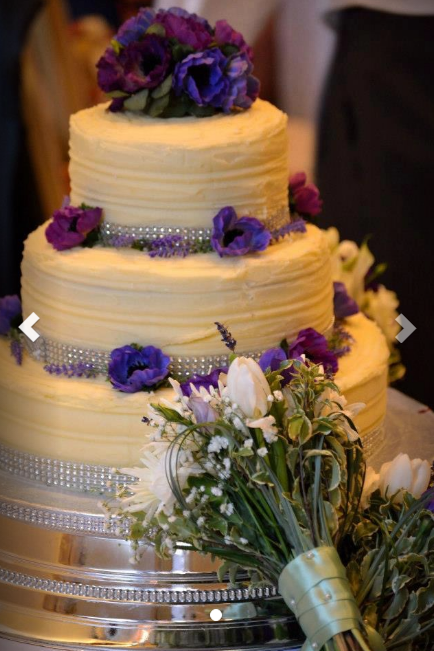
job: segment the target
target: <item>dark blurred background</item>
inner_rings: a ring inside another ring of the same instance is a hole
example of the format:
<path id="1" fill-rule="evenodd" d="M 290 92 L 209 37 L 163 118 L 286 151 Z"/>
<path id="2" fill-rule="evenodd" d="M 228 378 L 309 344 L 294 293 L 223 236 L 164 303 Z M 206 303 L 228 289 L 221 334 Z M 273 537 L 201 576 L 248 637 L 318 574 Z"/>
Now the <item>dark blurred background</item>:
<path id="1" fill-rule="evenodd" d="M 377 262 L 389 263 L 382 282 L 399 296 L 401 311 L 418 329 L 400 348 L 408 373 L 397 387 L 432 406 L 431 371 L 434 361 L 431 320 L 434 316 L 432 244 L 434 232 L 431 200 L 434 177 L 434 0 L 390 0 L 354 3 L 337 0 L 218 0 L 159 0 L 153 3 L 127 0 L 2 0 L 0 7 L 0 81 L 3 95 L 0 104 L 0 222 L 0 296 L 19 292 L 22 244 L 28 233 L 50 216 L 68 192 L 68 123 L 70 114 L 104 99 L 96 84 L 95 64 L 121 22 L 146 4 L 166 8 L 176 4 L 206 16 L 211 22 L 224 17 L 255 46 L 255 69 L 262 82 L 262 96 L 289 113 L 290 171 L 304 170 L 318 185 L 324 200 L 324 211 L 317 225 L 322 227 L 337 226 L 342 239 L 352 239 L 360 244 L 367 234 Z"/>

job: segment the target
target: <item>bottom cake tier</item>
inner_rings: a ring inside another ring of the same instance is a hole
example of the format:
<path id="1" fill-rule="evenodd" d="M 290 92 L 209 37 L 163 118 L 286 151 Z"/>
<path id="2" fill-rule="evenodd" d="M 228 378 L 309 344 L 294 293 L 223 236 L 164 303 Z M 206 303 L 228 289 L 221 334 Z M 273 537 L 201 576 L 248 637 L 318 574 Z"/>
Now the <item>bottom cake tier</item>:
<path id="1" fill-rule="evenodd" d="M 0 442 L 2 449 L 17 452 L 77 464 L 95 464 L 108 467 L 130 467 L 138 464 L 140 449 L 145 441 L 147 428 L 141 421 L 149 403 L 174 396 L 170 388 L 151 393 L 126 394 L 116 391 L 102 377 L 91 380 L 54 376 L 47 373 L 42 364 L 25 355 L 22 366 L 17 365 L 6 342 L 0 342 L 0 361 L 3 371 L 0 377 L 0 415 L 1 423 Z M 348 319 L 345 327 L 354 339 L 351 352 L 340 359 L 336 381 L 349 403 L 364 402 L 367 406 L 357 417 L 356 422 L 361 434 L 370 445 L 375 445 L 374 436 L 381 427 L 386 409 L 387 370 L 388 350 L 383 337 L 376 324 L 359 314 Z"/>

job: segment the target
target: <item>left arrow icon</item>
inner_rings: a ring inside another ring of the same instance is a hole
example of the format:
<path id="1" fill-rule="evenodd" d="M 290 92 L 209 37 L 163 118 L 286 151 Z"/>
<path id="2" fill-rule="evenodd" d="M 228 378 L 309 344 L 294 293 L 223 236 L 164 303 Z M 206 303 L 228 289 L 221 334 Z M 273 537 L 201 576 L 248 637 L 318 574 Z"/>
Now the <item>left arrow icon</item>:
<path id="1" fill-rule="evenodd" d="M 40 318 L 33 312 L 18 328 L 34 343 L 41 335 L 32 328 Z"/>

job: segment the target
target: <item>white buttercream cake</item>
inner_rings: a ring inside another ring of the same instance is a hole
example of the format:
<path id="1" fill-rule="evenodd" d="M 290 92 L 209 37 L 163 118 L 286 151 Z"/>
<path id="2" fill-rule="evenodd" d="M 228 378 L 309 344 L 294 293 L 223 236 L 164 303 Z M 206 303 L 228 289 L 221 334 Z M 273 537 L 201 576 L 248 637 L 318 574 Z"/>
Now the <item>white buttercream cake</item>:
<path id="1" fill-rule="evenodd" d="M 101 246 L 57 251 L 46 241 L 43 225 L 28 237 L 24 250 L 22 286 L 23 317 L 35 311 L 40 318 L 37 329 L 47 339 L 85 349 L 107 351 L 134 342 L 158 347 L 172 357 L 214 355 L 225 352 L 213 322 L 225 322 L 238 341 L 237 352 L 261 351 L 278 345 L 284 337 L 294 338 L 301 329 L 311 327 L 326 335 L 333 323 L 333 297 L 330 256 L 324 234 L 313 225 L 306 232 L 286 236 L 263 251 L 238 257 L 221 258 L 214 252 L 165 259 L 153 258 L 142 251 Z M 129 113 L 109 114 L 104 104 L 77 114 L 71 118 L 71 163 L 72 205 L 83 203 L 103 208 L 105 220 L 123 227 L 150 227 L 210 228 L 213 216 L 224 206 L 233 205 L 239 214 L 253 215 L 264 222 L 288 211 L 286 115 L 260 99 L 249 110 L 229 116 L 220 114 L 207 118 L 157 119 Z M 147 428 L 141 421 L 148 403 L 171 395 L 171 389 L 158 389 L 155 394 L 118 392 L 103 378 L 70 378 L 47 374 L 43 363 L 26 355 L 22 367 L 16 365 L 5 342 L 0 343 L 0 360 L 4 370 L 0 377 L 2 427 L 0 442 L 9 447 L 47 457 L 83 463 L 123 466 L 136 465 Z M 364 436 L 381 425 L 385 411 L 388 348 L 377 326 L 360 314 L 348 319 L 348 329 L 355 341 L 351 352 L 341 359 L 337 380 L 349 401 L 363 401 L 367 405 L 356 420 Z"/>

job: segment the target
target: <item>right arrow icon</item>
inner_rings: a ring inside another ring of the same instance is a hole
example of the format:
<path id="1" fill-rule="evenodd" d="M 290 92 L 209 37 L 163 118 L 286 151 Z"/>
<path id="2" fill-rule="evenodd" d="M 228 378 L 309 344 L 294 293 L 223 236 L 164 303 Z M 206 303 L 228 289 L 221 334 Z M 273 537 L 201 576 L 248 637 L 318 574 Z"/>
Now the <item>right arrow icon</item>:
<path id="1" fill-rule="evenodd" d="M 402 313 L 394 320 L 403 328 L 395 337 L 401 344 L 416 330 L 416 326 L 414 326 Z"/>

